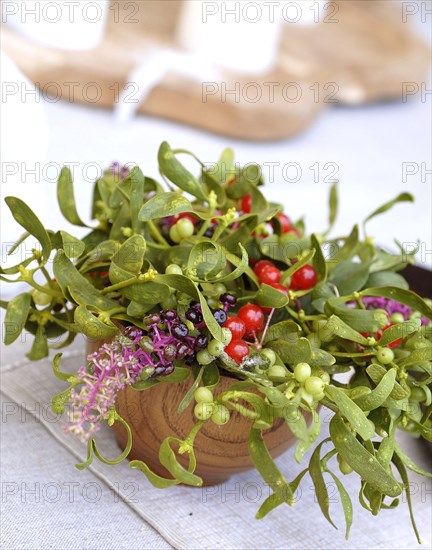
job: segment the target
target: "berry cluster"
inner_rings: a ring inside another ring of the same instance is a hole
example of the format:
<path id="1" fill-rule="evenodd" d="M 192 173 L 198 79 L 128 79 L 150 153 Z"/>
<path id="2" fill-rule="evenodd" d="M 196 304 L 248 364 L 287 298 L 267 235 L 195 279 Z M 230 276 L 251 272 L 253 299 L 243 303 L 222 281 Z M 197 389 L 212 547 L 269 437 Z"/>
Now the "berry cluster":
<path id="1" fill-rule="evenodd" d="M 195 232 L 201 228 L 204 222 L 191 213 L 187 212 L 173 216 L 169 216 L 161 219 L 160 224 L 160 228 L 164 237 L 169 239 L 172 244 L 180 244 L 183 240 L 192 236 Z M 215 220 L 211 220 L 211 222 L 202 236 L 210 238 L 213 236 L 215 228 Z M 221 211 L 215 209 L 215 215 L 222 215 Z"/>
<path id="2" fill-rule="evenodd" d="M 308 264 L 301 267 L 293 274 L 291 278 L 284 281 L 285 285 L 280 283 L 282 276 L 282 272 L 276 267 L 274 263 L 268 260 L 260 260 L 254 267 L 254 271 L 260 282 L 268 285 L 286 294 L 288 293 L 288 288 L 295 291 L 300 290 L 308 290 L 314 287 L 317 281 L 317 275 L 316 271 L 312 265 Z"/>
<path id="3" fill-rule="evenodd" d="M 271 230 L 275 231 L 277 223 L 280 227 L 282 234 L 293 234 L 297 238 L 301 237 L 300 233 L 297 228 L 293 226 L 291 220 L 286 214 L 282 213 L 278 213 L 274 218 L 278 221 L 276 222 L 273 220 L 269 223 Z M 243 213 L 248 214 L 252 212 L 253 203 L 251 194 L 247 194 L 243 196 L 240 202 L 239 208 Z"/>
<path id="4" fill-rule="evenodd" d="M 223 353 L 231 342 L 232 336 L 231 332 L 224 327 L 222 331 L 223 336 L 222 341 L 214 339 L 209 341 L 207 337 L 202 337 L 202 345 L 197 349 L 196 358 L 201 365 L 208 365 Z M 224 326 L 227 320 L 227 310 L 236 305 L 237 300 L 234 295 L 225 292 L 219 296 L 219 303 L 223 304 L 223 308 L 217 307 L 212 310 L 212 314 L 220 326 Z M 191 302 L 190 307 L 186 312 L 185 317 L 198 328 L 205 328 L 201 308 L 198 302 Z"/>
<path id="5" fill-rule="evenodd" d="M 196 403 L 194 410 L 194 414 L 198 420 L 204 421 L 210 418 L 216 425 L 224 425 L 230 420 L 230 412 L 226 406 L 215 402 L 212 391 L 206 387 L 200 387 L 195 391 L 194 396 Z"/>
<path id="6" fill-rule="evenodd" d="M 305 362 L 301 362 L 296 365 L 294 369 L 294 375 L 295 381 L 299 386 L 298 390 L 303 401 L 310 405 L 319 401 L 324 397 L 324 387 L 330 383 L 330 377 L 328 373 L 319 369 L 315 369 L 313 370 L 309 364 Z"/>
<path id="7" fill-rule="evenodd" d="M 250 352 L 249 345 L 257 345 L 258 341 L 258 336 L 264 331 L 264 325 L 265 313 L 270 313 L 272 309 L 252 304 L 248 304 L 240 308 L 236 316 L 229 316 L 223 326 L 230 331 L 232 336 L 230 343 L 226 346 L 225 351 L 237 364 L 241 364 L 244 359 L 249 356 Z M 307 264 L 298 269 L 293 275 L 292 278 L 285 281 L 285 285 L 281 283 L 282 273 L 273 262 L 266 260 L 262 260 L 255 264 L 253 269 L 261 284 L 266 284 L 287 295 L 289 289 L 296 290 L 309 290 L 317 283 L 317 274 L 313 266 Z M 253 341 L 250 344 L 242 338 Z"/>
<path id="8" fill-rule="evenodd" d="M 264 314 L 263 310 L 260 306 L 253 304 L 246 304 L 240 308 L 236 316 L 229 316 L 224 324 L 224 328 L 230 331 L 231 335 L 231 342 L 226 346 L 225 351 L 237 364 L 241 363 L 245 357 L 249 356 L 249 346 L 243 339 L 243 337 L 250 339 L 257 340 L 257 336 L 264 330 Z"/>
<path id="9" fill-rule="evenodd" d="M 181 360 L 195 355 L 197 349 L 200 345 L 203 337 L 202 335 L 194 336 L 190 335 L 187 325 L 181 321 L 175 310 L 164 310 L 159 313 L 153 313 L 146 316 L 143 321 L 148 327 L 148 331 L 146 335 L 141 330 L 134 326 L 130 326 L 125 329 L 124 336 L 130 340 L 133 346 L 139 347 L 142 351 L 142 355 L 141 360 L 154 367 L 153 377 L 156 377 L 170 374 L 174 369 L 173 361 L 177 360 Z"/>

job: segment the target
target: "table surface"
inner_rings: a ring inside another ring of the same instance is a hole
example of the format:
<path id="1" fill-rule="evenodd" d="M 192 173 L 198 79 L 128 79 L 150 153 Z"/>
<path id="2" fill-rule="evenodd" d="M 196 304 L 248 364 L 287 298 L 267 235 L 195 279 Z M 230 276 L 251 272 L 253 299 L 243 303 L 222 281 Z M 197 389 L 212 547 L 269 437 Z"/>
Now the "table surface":
<path id="1" fill-rule="evenodd" d="M 336 230 L 338 234 L 349 231 L 354 222 L 360 221 L 378 205 L 402 191 L 410 191 L 418 197 L 415 205 L 401 205 L 370 224 L 370 231 L 380 243 L 392 247 L 394 238 L 406 243 L 415 243 L 420 237 L 421 245 L 417 260 L 430 266 L 431 235 L 430 226 L 432 197 L 430 184 L 431 142 L 430 127 L 431 99 L 418 96 L 404 104 L 394 103 L 327 110 L 308 131 L 292 140 L 273 143 L 251 143 L 229 140 L 165 121 L 141 117 L 125 125 L 115 125 L 111 112 L 58 102 L 44 104 L 50 134 L 46 159 L 59 165 L 75 163 L 78 208 L 83 217 L 89 209 L 86 177 L 114 161 L 138 163 L 147 175 L 158 177 L 156 155 L 160 141 L 167 140 L 175 147 L 190 149 L 206 162 L 214 162 L 224 147 L 233 146 L 239 163 L 256 162 L 263 164 L 268 196 L 285 204 L 287 213 L 295 219 L 304 215 L 309 228 L 318 231 L 326 227 L 328 193 L 331 179 L 339 179 L 341 214 Z M 199 526 L 200 507 L 196 507 L 196 523 L 182 523 L 175 513 L 167 518 L 163 512 L 165 493 L 161 492 L 152 505 L 162 510 L 159 531 L 143 520 L 143 515 L 91 470 L 80 472 L 74 468 L 76 456 L 52 434 L 43 420 L 36 420 L 31 413 L 14 414 L 2 419 L 2 502 L 1 547 L 6 549 L 93 548 L 194 548 L 194 541 L 204 541 L 211 528 L 211 518 L 203 516 L 203 525 Z M 402 504 L 391 523 L 385 511 L 382 529 L 373 528 L 375 520 L 359 512 L 359 526 L 354 528 L 352 539 L 345 544 L 340 533 L 331 544 L 325 535 L 309 543 L 307 523 L 313 517 L 313 531 L 325 533 L 332 529 L 320 517 L 317 508 L 304 508 L 300 515 L 290 516 L 291 511 L 286 511 L 287 532 L 296 532 L 295 522 L 307 521 L 304 531 L 288 539 L 263 543 L 262 547 L 283 548 L 417 548 L 406 510 L 406 502 Z M 24 185 L 17 175 L 2 184 L 2 196 L 15 193 L 39 204 L 39 211 L 45 211 L 51 228 L 60 223 L 60 214 L 55 202 L 55 182 L 31 181 L 31 174 Z M 268 525 L 252 523 L 253 506 L 250 511 L 250 522 L 243 520 L 236 507 L 220 502 L 211 508 L 213 516 L 224 521 L 231 515 L 235 526 L 252 537 L 263 531 L 270 532 L 280 519 L 279 513 L 265 521 Z M 424 519 L 421 527 L 426 548 L 430 543 L 430 484 L 416 477 L 417 494 L 414 500 Z M 28 344 L 22 342 L 1 350 L 1 367 L 23 358 Z M 67 483 L 100 490 L 100 498 L 68 498 L 64 491 Z M 425 464 L 425 447 L 414 441 L 408 444 L 410 452 Z M 19 233 L 5 213 L 2 220 L 2 231 L 12 238 Z M 241 542 L 231 546 L 232 539 L 222 533 L 217 547 L 242 549 Z M 188 543 L 173 534 L 173 527 L 192 533 Z M 60 482 L 63 489 L 62 498 L 47 497 L 51 485 L 54 491 Z M 2 412 L 8 411 L 14 401 L 8 394 L 3 397 Z M 415 173 L 403 178 L 404 162 Z M 2 286 L 3 297 L 8 297 L 10 291 Z M 19 380 L 8 379 L 12 383 L 19 387 Z M 74 227 L 69 232 L 79 235 Z"/>
<path id="2" fill-rule="evenodd" d="M 154 489 L 141 473 L 129 469 L 126 462 L 116 466 L 106 466 L 96 460 L 87 470 L 79 471 L 73 466 L 86 458 L 86 447 L 76 439 L 63 433 L 60 418 L 50 412 L 50 398 L 66 386 L 52 375 L 52 366 L 48 359 L 32 365 L 21 357 L 30 342 L 23 341 L 2 350 L 1 405 L 2 501 L 1 548 L 8 549 L 119 549 L 229 549 L 242 550 L 251 548 L 308 550 L 312 548 L 404 550 L 419 548 L 410 524 L 406 498 L 402 498 L 398 508 L 390 512 L 382 511 L 379 518 L 374 518 L 360 506 L 357 500 L 358 481 L 355 475 L 346 476 L 343 481 L 353 500 L 354 520 L 349 541 L 345 541 L 342 515 L 337 493 L 328 479 L 331 515 L 339 528 L 336 532 L 323 517 L 314 498 L 313 486 L 309 477 L 304 478 L 296 495 L 296 503 L 291 509 L 281 507 L 259 522 L 253 518 L 268 489 L 254 470 L 233 477 L 221 486 L 199 489 L 179 486 L 164 490 Z M 430 549 L 432 528 L 431 505 L 432 481 L 410 472 L 413 505 L 424 548 Z M 399 444 L 420 467 L 428 468 L 430 448 L 400 431 Z M 74 373 L 83 358 L 83 342 L 77 341 L 62 359 L 62 369 Z M 296 465 L 291 448 L 277 460 L 278 467 L 288 479 L 293 479 L 305 465 Z M 107 457 L 115 457 L 118 453 L 112 432 L 104 428 L 97 436 L 99 450 Z M 322 411 L 323 428 L 321 440 L 328 434 L 328 419 Z M 310 450 L 305 457 L 305 463 L 310 459 Z"/>

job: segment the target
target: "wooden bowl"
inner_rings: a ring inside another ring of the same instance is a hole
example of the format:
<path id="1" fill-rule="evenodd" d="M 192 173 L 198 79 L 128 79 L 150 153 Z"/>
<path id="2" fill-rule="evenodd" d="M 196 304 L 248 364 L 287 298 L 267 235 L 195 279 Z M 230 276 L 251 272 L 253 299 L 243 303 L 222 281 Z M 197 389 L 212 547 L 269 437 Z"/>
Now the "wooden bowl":
<path id="1" fill-rule="evenodd" d="M 157 474 L 168 478 L 172 477 L 159 461 L 159 448 L 164 439 L 169 436 L 185 439 L 189 434 L 196 421 L 193 414 L 194 400 L 182 414 L 178 413 L 178 406 L 193 382 L 191 377 L 185 381 L 177 384 L 162 382 L 144 391 L 140 391 L 127 387 L 119 393 L 116 403 L 116 411 L 129 423 L 134 441 L 128 458 L 142 460 Z M 226 481 L 231 475 L 254 468 L 248 449 L 248 439 L 252 422 L 233 410 L 229 422 L 223 426 L 219 426 L 210 421 L 205 423 L 196 437 L 194 447 L 197 464 L 195 473 L 201 477 L 204 485 L 214 485 Z M 283 419 L 278 419 L 270 429 L 263 432 L 264 440 L 273 458 L 277 457 L 295 443 L 296 439 Z M 125 448 L 127 440 L 126 430 L 117 421 L 112 428 L 121 449 Z M 215 395 L 225 391 L 238 380 L 222 375 Z M 92 342 L 88 347 L 88 353 L 95 351 L 101 343 Z M 188 457 L 178 456 L 179 462 L 187 468 Z"/>

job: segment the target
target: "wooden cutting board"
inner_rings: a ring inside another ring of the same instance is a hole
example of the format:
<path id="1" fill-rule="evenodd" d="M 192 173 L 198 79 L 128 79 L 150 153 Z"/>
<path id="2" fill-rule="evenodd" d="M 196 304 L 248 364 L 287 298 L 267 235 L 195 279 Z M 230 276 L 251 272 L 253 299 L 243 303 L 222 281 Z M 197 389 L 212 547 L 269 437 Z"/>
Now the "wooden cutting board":
<path id="1" fill-rule="evenodd" d="M 404 82 L 420 86 L 425 81 L 430 61 L 429 49 L 402 18 L 402 6 L 390 0 L 341 0 L 331 3 L 327 22 L 308 27 L 285 23 L 277 66 L 273 72 L 262 77 L 238 75 L 227 72 L 224 76 L 226 89 L 240 89 L 239 98 L 232 94 L 223 95 L 223 86 L 218 83 L 203 102 L 203 83 L 169 73 L 137 109 L 140 113 L 165 118 L 236 138 L 252 140 L 272 140 L 290 137 L 306 128 L 323 109 L 339 104 L 357 105 L 373 101 L 390 100 L 401 101 Z M 59 51 L 36 45 L 3 26 L 2 33 L 2 47 L 24 73 L 46 93 L 54 93 L 66 101 L 83 103 L 112 109 L 133 68 L 144 59 L 147 53 L 156 49 L 175 46 L 175 28 L 182 2 L 170 0 L 159 1 L 147 0 L 132 3 L 122 0 L 115 2 L 116 9 L 110 9 L 105 40 L 94 50 L 82 52 Z M 118 13 L 130 14 L 130 3 L 140 8 L 131 16 L 136 22 L 125 21 L 125 17 L 118 17 Z M 262 92 L 261 98 L 255 102 L 257 86 Z M 271 95 L 269 83 L 278 83 Z M 129 92 L 134 95 L 136 87 L 132 85 Z"/>

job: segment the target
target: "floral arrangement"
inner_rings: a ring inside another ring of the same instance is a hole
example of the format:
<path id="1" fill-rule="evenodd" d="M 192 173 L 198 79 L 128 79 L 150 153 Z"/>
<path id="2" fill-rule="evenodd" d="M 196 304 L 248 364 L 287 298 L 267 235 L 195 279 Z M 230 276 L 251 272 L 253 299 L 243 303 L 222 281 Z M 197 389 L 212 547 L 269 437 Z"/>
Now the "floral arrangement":
<path id="1" fill-rule="evenodd" d="M 1 280 L 26 282 L 31 288 L 5 303 L 5 344 L 12 344 L 24 329 L 36 337 L 28 357 L 37 360 L 49 355 L 48 341 L 55 339 L 57 348 L 69 345 L 79 332 L 101 344 L 74 376 L 61 371 L 61 352 L 53 360 L 54 374 L 69 385 L 51 401 L 55 412 L 69 411 L 67 430 L 88 442 L 88 460 L 78 467 L 88 466 L 95 455 L 104 462 L 115 464 L 128 457 L 133 442 L 128 422 L 116 412 L 116 397 L 126 386 L 148 392 L 162 381 L 176 384 L 191 381 L 179 409 L 179 415 L 193 402 L 196 424 L 186 440 L 171 438 L 161 446 L 160 458 L 172 477 L 166 479 L 152 472 L 144 462 L 135 459 L 130 465 L 141 470 L 158 488 L 183 483 L 199 486 L 203 481 L 195 474 L 194 439 L 204 423 L 211 422 L 228 431 L 233 413 L 250 419 L 249 451 L 257 469 L 273 491 L 256 514 L 260 519 L 282 503 L 293 504 L 295 491 L 305 474 L 310 473 L 322 513 L 331 522 L 325 475 L 333 479 L 339 491 L 345 515 L 347 537 L 352 520 L 352 505 L 349 494 L 329 463 L 333 460 L 343 476 L 354 471 L 359 476 L 359 500 L 375 516 L 381 509 L 394 508 L 405 491 L 415 533 L 419 539 L 412 512 L 407 469 L 431 477 L 412 462 L 394 440 L 397 427 L 431 442 L 432 304 L 411 291 L 399 271 L 414 259 L 402 249 L 396 255 L 376 246 L 366 232 L 367 221 L 399 202 L 414 200 L 405 192 L 376 210 L 364 222 L 362 232 L 357 224 L 348 236 L 329 238 L 338 210 L 337 185 L 331 188 L 329 226 L 323 233 L 307 234 L 302 219 L 293 224 L 279 204 L 268 202 L 262 192 L 263 179 L 259 166 L 252 164 L 241 170 L 234 162 L 232 151 L 227 149 L 211 169 L 186 150 L 172 150 L 165 141 L 158 152 L 159 170 L 169 190 L 137 168 L 128 169 L 115 164 L 96 181 L 93 191 L 92 219 L 96 221 L 83 238 L 45 228 L 30 208 L 18 198 L 5 199 L 16 221 L 26 230 L 12 251 L 31 236 L 41 244 L 23 263 L 1 271 Z M 283 417 L 298 440 L 294 458 L 300 463 L 308 450 L 315 446 L 306 468 L 292 482 L 284 479 L 269 453 L 261 435 Z M 95 435 L 103 422 L 110 424 L 121 421 L 128 433 L 128 444 L 117 460 L 106 460 L 98 451 Z M 76 209 L 71 173 L 65 166 L 58 181 L 58 201 L 65 219 L 76 226 L 86 227 Z M 331 410 L 330 436 L 316 445 L 321 429 L 318 407 Z M 190 155 L 199 163 L 200 177 L 195 177 L 177 160 L 180 154 Z M 234 381 L 228 391 L 217 391 L 221 375 Z M 189 469 L 180 465 L 177 456 L 189 454 Z M 304 415 L 313 416 L 309 427 Z"/>

